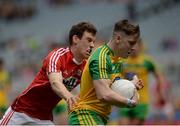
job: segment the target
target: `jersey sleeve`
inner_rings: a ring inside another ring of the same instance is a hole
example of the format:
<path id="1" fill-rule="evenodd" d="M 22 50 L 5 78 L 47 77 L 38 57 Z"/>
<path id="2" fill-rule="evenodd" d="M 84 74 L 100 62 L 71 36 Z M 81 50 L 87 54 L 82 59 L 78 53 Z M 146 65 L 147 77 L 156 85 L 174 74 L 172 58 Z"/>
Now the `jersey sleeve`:
<path id="1" fill-rule="evenodd" d="M 110 78 L 110 76 L 108 72 L 111 70 L 109 70 L 108 61 L 106 55 L 103 55 L 103 57 L 100 53 L 99 55 L 94 55 L 90 58 L 89 63 L 89 70 L 91 75 L 93 79 L 94 80 L 101 79 L 105 79 Z"/>
<path id="2" fill-rule="evenodd" d="M 154 61 L 151 57 L 146 56 L 146 57 L 144 62 L 146 67 L 149 72 L 152 72 L 157 71 L 157 67 L 155 66 L 157 66 Z"/>

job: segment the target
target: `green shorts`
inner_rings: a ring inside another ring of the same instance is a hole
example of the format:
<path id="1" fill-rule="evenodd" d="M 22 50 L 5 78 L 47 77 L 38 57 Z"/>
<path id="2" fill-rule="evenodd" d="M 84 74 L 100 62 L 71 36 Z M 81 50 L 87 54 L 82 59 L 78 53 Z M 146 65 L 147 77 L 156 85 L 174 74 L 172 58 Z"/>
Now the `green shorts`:
<path id="1" fill-rule="evenodd" d="M 119 111 L 120 119 L 121 117 L 124 118 L 122 117 L 129 118 L 134 118 L 142 120 L 145 120 L 147 117 L 149 109 L 149 105 L 147 104 L 139 104 L 134 108 L 120 108 Z"/>
<path id="2" fill-rule="evenodd" d="M 67 111 L 67 105 L 63 103 L 61 103 L 57 105 L 53 110 L 54 115 L 58 115 L 62 113 Z"/>
<path id="3" fill-rule="evenodd" d="M 84 109 L 73 111 L 72 114 L 71 112 L 68 118 L 68 124 L 71 125 L 106 125 L 107 123 L 107 119 L 106 119 L 100 115 L 96 112 L 91 110 Z"/>

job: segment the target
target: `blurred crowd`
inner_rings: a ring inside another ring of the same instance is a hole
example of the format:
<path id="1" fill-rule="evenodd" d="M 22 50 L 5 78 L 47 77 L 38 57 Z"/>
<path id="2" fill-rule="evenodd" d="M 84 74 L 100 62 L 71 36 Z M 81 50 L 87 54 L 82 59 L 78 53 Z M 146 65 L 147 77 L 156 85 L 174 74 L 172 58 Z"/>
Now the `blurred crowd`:
<path id="1" fill-rule="evenodd" d="M 6 0 L 2 0 L 1 2 L 0 0 L 0 19 L 2 19 L 9 22 L 10 21 L 16 20 L 20 20 L 27 19 L 32 17 L 36 14 L 36 10 L 34 6 L 30 4 L 27 5 L 22 3 L 21 1 L 20 5 L 17 1 Z"/>
<path id="2" fill-rule="evenodd" d="M 12 90 L 11 94 L 10 99 L 13 99 L 17 94 L 21 92 L 21 90 L 27 86 L 30 83 L 37 72 L 42 62 L 41 61 L 44 56 L 52 49 L 64 45 L 60 43 L 62 42 L 57 42 L 54 40 L 46 40 L 45 44 L 41 44 L 32 36 L 26 36 L 23 38 L 11 38 L 5 41 L 1 41 L 0 44 L 0 56 L 4 61 L 5 65 L 4 66 L 10 74 L 12 81 Z"/>

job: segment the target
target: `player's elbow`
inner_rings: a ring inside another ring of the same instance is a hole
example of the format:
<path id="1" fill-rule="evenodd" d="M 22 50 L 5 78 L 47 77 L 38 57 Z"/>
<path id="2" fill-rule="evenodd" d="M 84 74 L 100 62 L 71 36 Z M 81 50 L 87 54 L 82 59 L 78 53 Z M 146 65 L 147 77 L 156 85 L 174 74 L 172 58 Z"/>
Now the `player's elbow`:
<path id="1" fill-rule="evenodd" d="M 103 102 L 106 102 L 107 100 L 107 96 L 105 95 L 103 96 L 96 97 L 99 98 L 97 99 Z"/>

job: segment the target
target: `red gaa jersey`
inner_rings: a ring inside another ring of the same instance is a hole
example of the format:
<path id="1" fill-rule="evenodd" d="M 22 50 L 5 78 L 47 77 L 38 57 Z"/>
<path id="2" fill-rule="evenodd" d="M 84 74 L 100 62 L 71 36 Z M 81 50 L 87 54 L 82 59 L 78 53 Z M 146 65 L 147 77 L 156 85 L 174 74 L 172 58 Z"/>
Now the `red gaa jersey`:
<path id="1" fill-rule="evenodd" d="M 37 118 L 43 120 L 51 120 L 53 119 L 52 112 L 53 109 L 56 105 L 61 99 L 52 89 L 48 78 L 48 74 L 54 72 L 62 72 L 63 79 L 63 83 L 69 91 L 70 91 L 77 86 L 80 82 L 81 76 L 84 66 L 86 62 L 85 59 L 81 64 L 77 64 L 74 59 L 72 53 L 69 48 L 60 48 L 54 50 L 48 54 L 48 56 L 44 59 L 43 64 L 43 65 L 33 81 L 20 95 L 16 98 L 11 107 L 15 111 L 24 113 L 32 117 Z"/>

